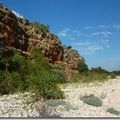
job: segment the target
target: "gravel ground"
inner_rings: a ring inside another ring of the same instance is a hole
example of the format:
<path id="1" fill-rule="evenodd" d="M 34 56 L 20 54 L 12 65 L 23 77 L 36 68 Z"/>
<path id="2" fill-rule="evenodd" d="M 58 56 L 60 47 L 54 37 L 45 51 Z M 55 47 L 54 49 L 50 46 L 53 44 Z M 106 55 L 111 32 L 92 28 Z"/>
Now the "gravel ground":
<path id="1" fill-rule="evenodd" d="M 115 78 L 117 79 L 110 80 L 103 83 L 99 86 L 95 86 L 87 87 L 87 86 L 75 88 L 70 88 L 69 86 L 64 89 L 61 90 L 63 90 L 66 97 L 65 99 L 61 100 L 55 100 L 39 101 L 35 102 L 33 98 L 34 98 L 34 95 L 30 95 L 29 93 L 20 94 L 22 93 L 12 95 L 8 95 L 0 96 L 0 117 L 120 117 L 120 115 L 117 115 L 111 114 L 105 111 L 109 108 L 112 107 L 120 111 L 120 77 Z M 87 95 L 94 95 L 102 99 L 103 103 L 102 106 L 98 107 L 93 106 L 85 104 L 80 98 L 81 97 Z"/>
<path id="2" fill-rule="evenodd" d="M 40 111 L 39 111 L 37 107 L 40 106 L 44 107 L 40 104 L 43 104 L 42 101 L 36 102 L 34 102 L 33 96 L 35 95 L 31 95 L 28 93 L 21 94 L 21 93 L 18 94 L 19 93 L 12 95 L 5 95 L 0 97 L 0 117 L 41 117 Z"/>
<path id="3" fill-rule="evenodd" d="M 61 117 L 120 117 L 120 114 L 119 116 L 117 115 L 111 114 L 105 111 L 107 110 L 107 109 L 112 107 L 119 111 L 120 111 L 120 77 L 115 78 L 117 79 L 112 79 L 101 84 L 102 85 L 96 86 L 86 87 L 72 88 L 68 88 L 70 87 L 63 89 L 63 90 L 67 98 L 67 99 L 63 100 L 70 104 L 69 107 L 68 105 L 69 110 L 62 109 L 59 113 Z M 85 104 L 86 103 L 82 103 L 84 102 L 80 100 L 80 96 L 81 97 L 86 95 L 93 95 L 98 97 L 102 99 L 103 103 L 101 107 L 97 107 Z M 71 108 L 70 106 L 71 104 Z"/>

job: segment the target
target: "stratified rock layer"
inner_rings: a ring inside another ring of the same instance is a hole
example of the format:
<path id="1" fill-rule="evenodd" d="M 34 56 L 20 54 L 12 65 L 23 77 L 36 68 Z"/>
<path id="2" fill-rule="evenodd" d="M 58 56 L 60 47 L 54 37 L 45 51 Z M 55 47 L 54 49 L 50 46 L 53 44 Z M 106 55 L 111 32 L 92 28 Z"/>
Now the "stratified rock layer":
<path id="1" fill-rule="evenodd" d="M 0 4 L 0 48 L 7 49 L 14 49 L 21 52 L 22 53 L 28 55 L 31 59 L 32 57 L 32 53 L 34 49 L 39 49 L 40 53 L 44 56 L 48 58 L 50 62 L 51 62 L 54 64 L 59 64 L 61 67 L 65 72 L 66 76 L 69 76 L 70 78 L 70 74 L 75 71 L 76 71 L 77 65 L 79 60 L 81 60 L 81 58 L 79 54 L 73 50 L 62 46 L 62 45 L 59 39 L 53 34 L 48 31 L 49 32 L 43 32 L 38 29 L 34 24 L 29 22 L 28 20 L 21 18 L 18 17 L 13 14 L 12 10 L 9 9 L 2 6 L 4 5 Z"/>

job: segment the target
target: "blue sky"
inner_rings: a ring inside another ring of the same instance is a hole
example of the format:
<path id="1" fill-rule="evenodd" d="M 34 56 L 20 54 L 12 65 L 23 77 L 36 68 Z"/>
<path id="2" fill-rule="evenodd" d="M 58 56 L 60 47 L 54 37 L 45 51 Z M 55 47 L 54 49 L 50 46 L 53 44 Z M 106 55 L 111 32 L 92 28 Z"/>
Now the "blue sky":
<path id="1" fill-rule="evenodd" d="M 49 24 L 51 32 L 52 32 L 59 36 L 60 40 L 61 40 L 62 44 L 69 45 L 70 45 L 75 49 L 85 58 L 86 62 L 89 66 L 90 67 L 95 67 L 100 66 L 108 70 L 116 70 L 120 69 L 120 15 L 120 0 L 0 0 L 6 7 L 10 8 L 19 16 L 24 17 L 30 20 L 31 21 L 38 21 L 45 24 Z"/>

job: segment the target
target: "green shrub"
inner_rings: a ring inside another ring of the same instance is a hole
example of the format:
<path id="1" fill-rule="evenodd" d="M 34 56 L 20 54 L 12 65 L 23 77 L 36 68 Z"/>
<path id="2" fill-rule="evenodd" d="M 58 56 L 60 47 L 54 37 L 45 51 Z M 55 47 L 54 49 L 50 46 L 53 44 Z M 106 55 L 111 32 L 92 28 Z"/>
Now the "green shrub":
<path id="1" fill-rule="evenodd" d="M 89 71 L 85 73 L 81 73 L 79 78 L 82 82 L 86 83 L 89 82 L 93 82 L 97 81 L 102 82 L 106 80 L 107 80 L 108 76 L 107 74 L 100 74 L 95 72 Z"/>
<path id="2" fill-rule="evenodd" d="M 12 93 L 16 91 L 22 91 L 26 89 L 27 88 L 27 84 L 26 82 L 27 76 L 29 72 L 28 71 L 28 66 L 27 62 L 28 63 L 26 59 L 18 53 L 13 53 L 9 56 L 5 54 L 7 53 L 4 52 L 0 55 L 2 55 L 1 61 L 0 61 L 2 65 L 1 69 L 0 67 L 1 71 L 0 69 L 1 73 L 0 86 L 0 92 L 1 94 L 5 94 Z M 9 53 L 9 51 L 6 52 Z"/>
<path id="3" fill-rule="evenodd" d="M 115 75 L 111 76 L 111 73 L 99 73 L 94 71 L 88 70 L 89 71 L 79 73 L 73 74 L 71 79 L 70 82 L 77 82 L 90 83 L 90 82 L 93 83 L 97 81 L 99 82 L 103 82 L 109 80 L 109 76 L 111 78 L 116 78 L 116 75 L 114 76 Z"/>
<path id="4" fill-rule="evenodd" d="M 116 110 L 115 108 L 111 107 L 112 108 L 108 108 L 107 111 L 108 112 L 112 114 L 119 115 L 120 113 L 120 111 Z"/>
<path id="5" fill-rule="evenodd" d="M 54 99 L 58 99 L 63 97 L 63 95 L 62 91 L 58 88 L 57 84 L 62 82 L 63 80 L 63 78 L 61 77 L 56 73 L 51 70 L 50 67 L 49 63 L 36 51 L 35 55 L 34 53 L 35 59 L 35 64 L 32 65 L 31 70 L 32 71 L 30 76 L 28 77 L 29 89 L 31 89 L 36 92 L 40 94 L 40 96 L 44 96 L 42 97 L 49 99 L 53 98 Z"/>
<path id="6" fill-rule="evenodd" d="M 63 100 L 50 100 L 46 101 L 46 103 L 47 105 L 52 107 L 63 106 L 67 112 L 68 111 L 71 109 L 74 109 L 72 105 L 68 102 L 67 102 L 62 99 Z"/>
<path id="7" fill-rule="evenodd" d="M 72 49 L 72 46 L 67 46 L 67 49 Z"/>
<path id="8" fill-rule="evenodd" d="M 104 82 L 105 81 L 109 79 L 107 78 L 111 75 L 110 74 L 102 73 L 98 73 L 93 71 L 87 70 L 89 71 L 83 72 L 78 74 L 78 73 L 72 75 L 72 77 L 70 81 L 71 82 L 77 82 L 90 83 L 91 82 L 92 83 L 96 81 L 100 82 Z"/>
<path id="9" fill-rule="evenodd" d="M 63 93 L 57 85 L 58 83 L 62 83 L 64 80 L 63 76 L 61 76 L 56 72 L 54 72 L 51 68 L 47 59 L 43 58 L 43 56 L 37 51 L 36 50 L 33 54 L 35 63 L 33 63 L 27 58 L 18 53 L 11 54 L 9 57 L 4 55 L 6 53 L 0 54 L 2 55 L 1 60 L 2 67 L 0 69 L 0 93 L 3 94 L 7 94 L 16 92 L 20 91 L 22 92 L 26 91 L 30 91 L 35 92 L 36 96 L 38 97 L 42 97 L 48 99 L 55 99 L 64 98 Z"/>
<path id="10" fill-rule="evenodd" d="M 80 60 L 77 66 L 77 69 L 79 73 L 79 76 L 78 74 L 74 75 L 73 76 L 71 81 L 73 82 L 77 82 L 80 81 L 86 83 L 98 81 L 99 82 L 103 82 L 107 80 L 108 80 L 109 76 L 111 78 L 116 78 L 116 75 L 112 72 L 108 72 L 110 71 L 105 70 L 102 68 L 101 67 L 93 68 L 90 70 L 89 70 L 87 65 L 85 63 L 84 57 L 82 60 Z"/>
<path id="11" fill-rule="evenodd" d="M 120 70 L 116 70 L 118 71 L 112 71 L 112 73 L 114 73 L 116 75 L 120 75 Z"/>
<path id="12" fill-rule="evenodd" d="M 13 91 L 14 89 L 14 87 L 13 87 L 15 83 L 14 82 L 12 79 L 10 74 L 7 74 L 7 75 L 4 80 L 1 80 L 0 83 L 0 93 L 3 94 L 7 94 Z"/>
<path id="13" fill-rule="evenodd" d="M 49 26 L 47 25 L 42 24 L 38 22 L 34 22 L 36 23 L 33 23 L 38 29 L 40 32 L 49 32 Z"/>
<path id="14" fill-rule="evenodd" d="M 75 83 L 80 81 L 80 75 L 78 73 L 74 73 L 72 76 L 72 77 L 70 81 L 71 82 L 75 82 Z"/>
<path id="15" fill-rule="evenodd" d="M 101 80 L 99 81 L 104 81 L 105 79 L 109 79 L 107 78 L 112 74 L 106 70 L 105 70 L 100 67 L 97 68 L 93 68 L 90 70 L 91 72 L 92 73 L 97 77 Z"/>
<path id="16" fill-rule="evenodd" d="M 88 67 L 85 63 L 85 60 L 83 59 L 79 61 L 77 67 L 78 72 L 80 73 L 87 72 L 88 71 Z"/>
<path id="17" fill-rule="evenodd" d="M 89 105 L 96 106 L 97 107 L 102 106 L 102 102 L 101 99 L 97 98 L 99 97 L 91 96 L 85 96 L 80 99 L 85 103 Z"/>
<path id="18" fill-rule="evenodd" d="M 116 74 L 115 73 L 111 73 L 110 76 L 113 80 L 114 79 L 116 78 Z"/>
<path id="19" fill-rule="evenodd" d="M 94 72 L 100 73 L 98 74 L 104 73 L 108 74 L 109 72 L 106 70 L 100 67 L 95 67 L 97 68 L 92 68 L 91 71 Z"/>

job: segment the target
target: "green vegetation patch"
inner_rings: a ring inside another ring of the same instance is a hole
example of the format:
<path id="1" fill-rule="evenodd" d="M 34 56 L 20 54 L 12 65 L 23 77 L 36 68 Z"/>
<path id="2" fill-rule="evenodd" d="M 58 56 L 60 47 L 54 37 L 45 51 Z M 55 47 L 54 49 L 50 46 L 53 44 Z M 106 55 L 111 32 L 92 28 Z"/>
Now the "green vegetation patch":
<path id="1" fill-rule="evenodd" d="M 71 109 L 75 109 L 69 102 L 62 100 L 50 100 L 46 101 L 46 103 L 48 106 L 55 107 L 61 106 L 67 111 L 69 111 Z"/>
<path id="2" fill-rule="evenodd" d="M 49 32 L 49 25 L 42 24 L 38 22 L 36 22 L 32 24 L 36 27 L 37 27 L 40 32 Z"/>
<path id="3" fill-rule="evenodd" d="M 86 63 L 85 62 L 84 58 L 81 58 L 83 59 L 78 62 L 77 69 L 80 74 L 84 72 L 85 73 L 88 71 L 88 67 Z"/>
<path id="4" fill-rule="evenodd" d="M 11 94 L 16 92 L 20 92 L 29 91 L 34 92 L 37 99 L 40 97 L 42 97 L 46 99 L 59 99 L 64 97 L 63 93 L 59 87 L 58 86 L 59 83 L 63 83 L 64 81 L 64 77 L 59 74 L 58 73 L 58 72 L 53 71 L 53 70 L 49 64 L 48 60 L 46 59 L 36 50 L 33 54 L 34 58 L 34 62 L 33 62 L 26 57 L 17 52 L 13 51 L 4 51 L 0 52 L 0 94 Z"/>
<path id="5" fill-rule="evenodd" d="M 111 107 L 112 108 L 108 108 L 107 111 L 108 112 L 112 114 L 119 115 L 120 115 L 120 111 L 116 110 L 115 108 Z"/>
<path id="6" fill-rule="evenodd" d="M 97 107 L 102 106 L 102 102 L 101 99 L 95 96 L 85 96 L 80 99 L 85 103 L 89 105 L 96 106 Z"/>
<path id="7" fill-rule="evenodd" d="M 79 73 L 80 74 L 73 74 L 71 81 L 72 82 L 80 82 L 78 81 L 85 83 L 96 82 L 96 81 L 100 82 L 104 82 L 105 81 L 110 79 L 108 78 L 112 78 L 112 79 L 116 78 L 116 74 L 112 72 L 110 72 L 106 70 L 105 70 L 102 68 L 101 67 L 93 68 L 90 70 L 89 70 L 87 65 L 85 64 L 85 60 L 83 59 L 84 60 L 80 60 L 78 64 L 77 69 Z"/>

